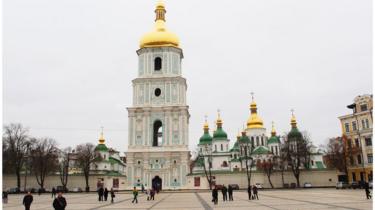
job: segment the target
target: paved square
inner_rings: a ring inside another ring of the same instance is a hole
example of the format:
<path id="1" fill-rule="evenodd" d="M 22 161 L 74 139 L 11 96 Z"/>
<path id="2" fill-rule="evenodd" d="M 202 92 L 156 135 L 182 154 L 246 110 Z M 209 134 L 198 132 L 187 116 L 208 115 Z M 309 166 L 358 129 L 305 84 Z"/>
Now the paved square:
<path id="1" fill-rule="evenodd" d="M 247 200 L 247 193 L 244 191 L 234 191 L 234 201 L 230 202 L 222 202 L 222 196 L 219 192 L 219 204 L 214 206 L 212 202 L 210 193 L 206 191 L 196 192 L 165 192 L 155 195 L 155 201 L 147 201 L 145 195 L 140 195 L 138 204 L 131 204 L 132 196 L 130 193 L 117 193 L 114 205 L 108 202 L 97 202 L 97 195 L 93 193 L 85 194 L 87 193 L 77 194 L 73 193 L 65 194 L 68 203 L 67 210 L 71 209 L 80 210 L 109 209 L 113 210 L 128 209 L 142 209 L 177 210 L 226 209 L 234 209 L 238 210 L 245 209 L 254 209 L 267 210 L 271 209 L 278 210 L 291 210 L 314 209 L 324 210 L 325 209 L 338 209 L 367 210 L 372 209 L 372 200 L 366 200 L 364 190 L 347 190 L 325 189 L 302 189 L 298 190 L 266 190 L 258 192 L 260 200 L 251 201 Z M 34 195 L 34 200 L 31 209 L 45 210 L 52 209 L 52 200 L 50 194 L 40 195 Z M 16 210 L 23 209 L 22 202 L 23 195 L 9 195 L 9 200 L 8 204 L 3 205 L 3 208 L 9 210 Z"/>

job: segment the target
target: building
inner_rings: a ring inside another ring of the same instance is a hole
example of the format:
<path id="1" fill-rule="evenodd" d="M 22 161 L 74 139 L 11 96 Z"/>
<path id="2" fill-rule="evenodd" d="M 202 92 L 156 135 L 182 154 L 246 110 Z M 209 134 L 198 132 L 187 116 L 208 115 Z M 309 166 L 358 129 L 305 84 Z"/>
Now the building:
<path id="1" fill-rule="evenodd" d="M 181 61 L 183 57 L 183 52 L 179 45 L 179 40 L 176 35 L 167 30 L 165 20 L 166 9 L 162 2 L 158 2 L 155 11 L 156 14 L 154 30 L 144 35 L 140 41 L 140 49 L 137 50 L 139 64 L 138 69 L 138 77 L 132 81 L 133 87 L 133 102 L 132 106 L 127 108 L 129 125 L 128 148 L 126 155 L 127 160 L 127 181 L 129 189 L 133 187 L 142 185 L 162 189 L 180 189 L 185 188 L 186 182 L 186 176 L 189 170 L 189 166 L 190 152 L 188 147 L 189 114 L 188 106 L 186 103 L 186 94 L 187 86 L 186 79 L 182 76 Z"/>
<path id="2" fill-rule="evenodd" d="M 346 107 L 352 110 L 352 113 L 339 117 L 341 123 L 343 139 L 345 147 L 345 152 L 348 174 L 348 181 L 372 181 L 373 175 L 373 169 L 372 165 L 373 161 L 372 142 L 372 128 L 373 122 L 372 118 L 373 100 L 373 95 L 364 94 L 366 95 L 360 95 L 354 98 L 354 102 Z"/>

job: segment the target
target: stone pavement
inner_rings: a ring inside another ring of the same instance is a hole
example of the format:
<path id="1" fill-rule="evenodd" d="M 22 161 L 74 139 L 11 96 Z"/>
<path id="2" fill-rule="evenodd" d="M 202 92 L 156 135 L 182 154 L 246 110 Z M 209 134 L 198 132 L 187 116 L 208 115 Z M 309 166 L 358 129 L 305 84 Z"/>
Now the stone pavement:
<path id="1" fill-rule="evenodd" d="M 363 210 L 372 209 L 372 200 L 366 200 L 364 190 L 355 190 L 317 189 L 302 189 L 298 190 L 260 190 L 259 195 L 259 200 L 248 201 L 246 191 L 234 191 L 234 201 L 228 202 L 222 202 L 222 196 L 219 192 L 219 204 L 214 206 L 212 202 L 210 193 L 206 191 L 192 192 L 166 192 L 160 193 L 155 196 L 155 201 L 147 201 L 145 195 L 140 195 L 138 199 L 139 204 L 131 204 L 132 196 L 130 193 L 120 193 L 116 194 L 115 203 L 97 201 L 97 195 L 93 193 L 86 194 L 70 193 L 65 195 L 68 204 L 67 209 L 84 210 L 105 209 L 109 210 L 132 209 L 186 210 L 217 209 L 237 209 L 235 210 L 249 209 L 270 210 L 268 209 L 281 210 L 291 210 L 314 209 L 324 210 L 327 209 L 342 209 Z M 31 209 L 45 210 L 52 209 L 52 202 L 53 200 L 49 194 L 39 196 L 35 194 L 33 203 Z M 23 195 L 9 195 L 9 200 L 8 204 L 3 205 L 3 209 L 12 210 L 25 209 L 21 206 Z"/>

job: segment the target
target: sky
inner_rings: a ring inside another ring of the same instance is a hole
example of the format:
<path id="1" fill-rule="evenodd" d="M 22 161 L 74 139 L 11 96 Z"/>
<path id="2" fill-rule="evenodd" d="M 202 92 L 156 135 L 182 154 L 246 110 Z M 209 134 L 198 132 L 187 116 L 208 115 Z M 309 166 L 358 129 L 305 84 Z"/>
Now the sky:
<path id="1" fill-rule="evenodd" d="M 189 127 L 189 148 L 194 148 L 203 132 L 204 115 L 208 114 L 208 120 L 212 129 L 218 108 L 220 109 L 224 129 L 233 143 L 238 132 L 248 120 L 252 91 L 258 106 L 258 112 L 269 134 L 273 120 L 278 134 L 290 131 L 291 108 L 295 111 L 299 129 L 310 133 L 313 142 L 317 145 L 324 144 L 328 137 L 340 136 L 341 129 L 338 117 L 351 112 L 345 106 L 353 102 L 354 97 L 361 94 L 372 94 L 372 6 L 370 0 L 268 0 L 239 0 L 235 1 L 213 0 L 206 1 L 192 0 L 165 0 L 167 27 L 179 37 L 184 56 L 182 63 L 182 74 L 188 80 L 187 100 L 191 117 Z M 3 5 L 3 123 L 21 123 L 30 129 L 30 134 L 37 137 L 51 137 L 57 140 L 61 148 L 87 142 L 97 144 L 102 125 L 107 145 L 123 152 L 127 151 L 128 135 L 128 116 L 126 108 L 132 106 L 132 79 L 136 78 L 138 61 L 136 51 L 139 47 L 139 41 L 143 34 L 153 29 L 156 0 L 66 0 L 62 1 L 40 0 L 4 0 Z"/>

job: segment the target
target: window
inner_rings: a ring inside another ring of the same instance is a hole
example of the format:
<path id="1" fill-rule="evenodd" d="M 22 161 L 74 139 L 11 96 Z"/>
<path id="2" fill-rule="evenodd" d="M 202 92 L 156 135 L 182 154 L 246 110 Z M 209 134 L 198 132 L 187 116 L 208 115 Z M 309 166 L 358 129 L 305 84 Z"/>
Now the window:
<path id="1" fill-rule="evenodd" d="M 367 111 L 367 104 L 364 104 L 360 105 L 361 112 L 362 111 Z"/>
<path id="2" fill-rule="evenodd" d="M 362 124 L 362 129 L 365 129 L 366 128 L 364 119 L 361 120 Z"/>
<path id="3" fill-rule="evenodd" d="M 349 125 L 349 123 L 345 123 L 345 130 L 346 132 L 350 132 Z"/>
<path id="4" fill-rule="evenodd" d="M 367 146 L 372 146 L 372 139 L 370 138 L 365 138 L 366 147 Z"/>
<path id="5" fill-rule="evenodd" d="M 254 137 L 252 135 L 251 139 L 251 143 L 255 144 L 254 143 Z"/>
<path id="6" fill-rule="evenodd" d="M 352 122 L 353 131 L 356 131 L 357 130 L 357 126 L 355 121 Z"/>
<path id="7" fill-rule="evenodd" d="M 271 146 L 271 150 L 274 155 L 274 148 L 275 147 Z"/>
<path id="8" fill-rule="evenodd" d="M 223 161 L 222 166 L 223 167 L 228 167 L 228 165 L 227 161 Z"/>
<path id="9" fill-rule="evenodd" d="M 373 163 L 373 156 L 374 155 L 371 154 L 367 155 L 368 163 Z"/>
<path id="10" fill-rule="evenodd" d="M 356 147 L 359 147 L 359 141 L 356 137 L 355 142 Z"/>
<path id="11" fill-rule="evenodd" d="M 215 143 L 215 153 L 217 150 L 217 145 Z"/>
<path id="12" fill-rule="evenodd" d="M 311 166 L 314 166 L 314 162 L 315 161 L 311 160 Z"/>
<path id="13" fill-rule="evenodd" d="M 154 123 L 153 130 L 154 128 L 153 133 L 153 142 L 152 146 L 161 146 L 162 142 L 163 129 L 162 128 L 162 122 L 160 120 L 156 120 Z"/>
<path id="14" fill-rule="evenodd" d="M 369 120 L 367 119 L 365 119 L 366 128 L 370 128 L 369 124 Z"/>
<path id="15" fill-rule="evenodd" d="M 194 185 L 195 187 L 199 187 L 200 185 L 200 177 L 194 177 Z"/>
<path id="16" fill-rule="evenodd" d="M 137 165 L 141 164 L 141 161 L 136 162 L 139 164 Z"/>
<path id="17" fill-rule="evenodd" d="M 260 145 L 259 144 L 259 137 L 257 135 L 256 140 L 256 146 Z"/>
<path id="18" fill-rule="evenodd" d="M 159 97 L 161 94 L 161 89 L 160 88 L 156 88 L 154 92 L 156 97 Z"/>
<path id="19" fill-rule="evenodd" d="M 221 151 L 223 151 L 223 145 L 221 143 Z"/>
<path id="20" fill-rule="evenodd" d="M 261 145 L 264 145 L 264 140 L 262 136 L 261 139 Z"/>
<path id="21" fill-rule="evenodd" d="M 358 155 L 357 158 L 358 164 L 361 164 L 362 163 L 361 156 L 362 155 Z"/>
<path id="22" fill-rule="evenodd" d="M 154 70 L 156 71 L 160 71 L 162 67 L 162 61 L 160 57 L 156 57 L 154 61 Z"/>

